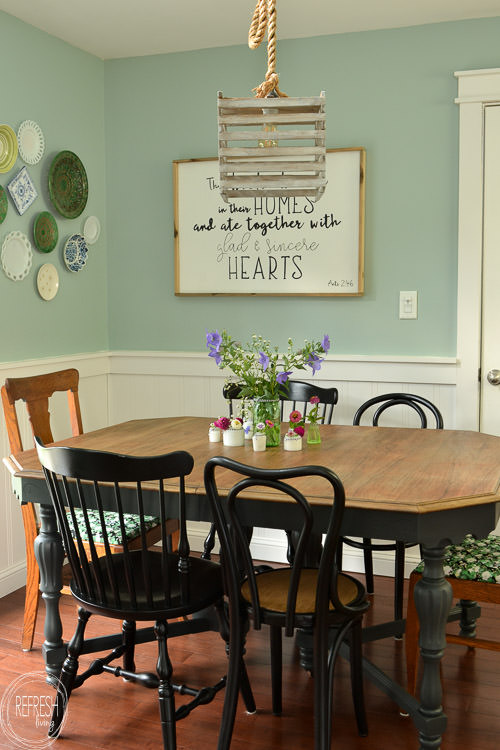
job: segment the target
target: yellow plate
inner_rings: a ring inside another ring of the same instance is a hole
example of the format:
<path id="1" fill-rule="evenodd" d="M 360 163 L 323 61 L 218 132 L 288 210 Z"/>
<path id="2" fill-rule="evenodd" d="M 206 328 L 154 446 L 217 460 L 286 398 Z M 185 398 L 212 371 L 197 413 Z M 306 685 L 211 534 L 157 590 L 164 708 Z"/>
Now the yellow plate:
<path id="1" fill-rule="evenodd" d="M 18 151 L 18 144 L 16 135 L 14 131 L 10 126 L 4 124 L 0 126 L 0 173 L 6 173 L 13 167 L 17 159 Z"/>

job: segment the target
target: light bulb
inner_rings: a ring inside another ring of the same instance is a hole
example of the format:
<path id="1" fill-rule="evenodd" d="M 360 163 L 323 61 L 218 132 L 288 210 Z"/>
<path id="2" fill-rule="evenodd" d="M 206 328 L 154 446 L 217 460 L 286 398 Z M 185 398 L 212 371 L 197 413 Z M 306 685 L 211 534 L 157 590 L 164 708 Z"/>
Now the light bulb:
<path id="1" fill-rule="evenodd" d="M 266 121 L 263 126 L 264 132 L 270 134 L 270 137 L 268 138 L 259 139 L 258 144 L 259 148 L 269 148 L 278 147 L 278 140 L 271 135 L 276 132 L 277 128 L 275 124 L 271 122 Z M 273 116 L 273 109 L 265 108 L 261 111 L 263 111 L 264 116 L 269 115 Z"/>

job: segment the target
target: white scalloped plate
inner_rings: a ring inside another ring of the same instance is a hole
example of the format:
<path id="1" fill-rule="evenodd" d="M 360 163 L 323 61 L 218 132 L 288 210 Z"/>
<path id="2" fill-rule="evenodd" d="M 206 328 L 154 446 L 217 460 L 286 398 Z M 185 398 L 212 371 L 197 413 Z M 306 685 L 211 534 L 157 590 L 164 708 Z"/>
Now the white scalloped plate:
<path id="1" fill-rule="evenodd" d="M 92 245 L 96 243 L 99 237 L 101 229 L 99 219 L 95 216 L 89 216 L 86 220 L 84 224 L 83 233 L 85 240 L 88 245 Z"/>
<path id="2" fill-rule="evenodd" d="M 31 268 L 33 255 L 30 243 L 26 235 L 19 231 L 13 231 L 6 236 L 2 246 L 1 259 L 2 267 L 7 277 L 14 281 L 21 281 L 26 277 Z"/>
<path id="3" fill-rule="evenodd" d="M 49 301 L 55 297 L 59 288 L 59 276 L 56 267 L 50 263 L 46 263 L 41 266 L 37 275 L 37 288 L 40 295 L 44 300 Z"/>
<path id="4" fill-rule="evenodd" d="M 29 120 L 25 120 L 19 127 L 17 137 L 19 154 L 24 162 L 31 165 L 38 163 L 42 157 L 45 149 L 45 140 L 42 130 L 36 122 Z"/>

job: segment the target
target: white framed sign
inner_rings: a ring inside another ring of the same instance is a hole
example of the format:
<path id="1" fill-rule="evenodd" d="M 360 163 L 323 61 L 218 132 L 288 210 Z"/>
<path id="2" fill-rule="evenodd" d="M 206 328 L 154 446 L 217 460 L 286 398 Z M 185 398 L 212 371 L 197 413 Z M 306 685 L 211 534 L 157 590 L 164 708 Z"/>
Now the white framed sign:
<path id="1" fill-rule="evenodd" d="M 218 159 L 198 159 L 173 161 L 174 196 L 175 295 L 263 295 L 282 296 L 311 295 L 318 296 L 363 295 L 364 267 L 364 199 L 366 154 L 364 148 L 328 149 L 326 157 L 328 183 L 323 196 L 317 203 L 306 197 L 275 198 L 271 197 L 238 199 L 225 204 L 218 190 Z"/>

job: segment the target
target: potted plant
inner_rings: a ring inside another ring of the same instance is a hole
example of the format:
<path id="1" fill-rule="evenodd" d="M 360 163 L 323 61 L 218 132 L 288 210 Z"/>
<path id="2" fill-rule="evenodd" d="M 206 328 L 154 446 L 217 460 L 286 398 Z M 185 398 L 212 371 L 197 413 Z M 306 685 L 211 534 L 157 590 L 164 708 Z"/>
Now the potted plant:
<path id="1" fill-rule="evenodd" d="M 302 440 L 304 433 L 304 419 L 300 411 L 294 410 L 290 413 L 289 420 L 289 428 L 284 437 L 284 449 L 290 451 L 302 450 Z"/>
<path id="2" fill-rule="evenodd" d="M 240 387 L 241 398 L 253 399 L 253 424 L 269 421 L 273 421 L 273 430 L 267 430 L 267 446 L 280 445 L 280 397 L 286 397 L 286 382 L 295 370 L 311 369 L 313 375 L 319 370 L 324 359 L 330 348 L 330 338 L 326 334 L 321 341 L 307 341 L 299 348 L 294 348 L 292 338 L 288 339 L 288 346 L 285 353 L 280 354 L 278 347 L 272 346 L 270 341 L 254 333 L 250 342 L 243 345 L 235 340 L 224 329 L 221 333 L 217 330 L 207 332 L 206 339 L 209 355 L 221 369 L 229 368 Z"/>
<path id="3" fill-rule="evenodd" d="M 307 444 L 316 444 L 321 443 L 321 437 L 319 429 L 319 423 L 323 420 L 319 415 L 319 404 L 320 400 L 318 396 L 313 396 L 310 400 L 312 408 L 307 415 L 307 419 L 309 426 L 307 436 Z"/>
<path id="4" fill-rule="evenodd" d="M 252 438 L 253 450 L 258 452 L 266 450 L 266 443 L 267 439 L 266 432 L 266 427 L 265 423 L 261 422 L 256 425 Z"/>

